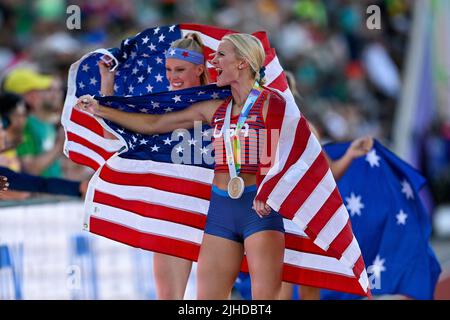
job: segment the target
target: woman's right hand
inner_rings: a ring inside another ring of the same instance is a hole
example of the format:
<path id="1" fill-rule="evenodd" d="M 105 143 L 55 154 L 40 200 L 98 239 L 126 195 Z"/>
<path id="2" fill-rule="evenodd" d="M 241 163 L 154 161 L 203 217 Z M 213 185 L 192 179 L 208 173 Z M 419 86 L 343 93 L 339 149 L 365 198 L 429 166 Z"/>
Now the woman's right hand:
<path id="1" fill-rule="evenodd" d="M 75 108 L 89 113 L 95 115 L 97 115 L 99 110 L 99 106 L 98 101 L 93 98 L 92 96 L 88 95 L 82 95 L 77 101 Z"/>
<path id="2" fill-rule="evenodd" d="M 361 137 L 354 140 L 350 145 L 347 151 L 348 154 L 350 155 L 351 159 L 354 159 L 364 155 L 368 153 L 373 147 L 374 141 L 372 137 L 368 136 L 364 137 Z"/>
<path id="3" fill-rule="evenodd" d="M 100 58 L 100 59 L 98 63 L 99 70 L 102 82 L 106 81 L 110 81 L 114 82 L 114 79 L 116 71 L 117 70 L 111 71 L 110 68 L 112 65 L 113 61 L 109 56 L 105 55 Z"/>

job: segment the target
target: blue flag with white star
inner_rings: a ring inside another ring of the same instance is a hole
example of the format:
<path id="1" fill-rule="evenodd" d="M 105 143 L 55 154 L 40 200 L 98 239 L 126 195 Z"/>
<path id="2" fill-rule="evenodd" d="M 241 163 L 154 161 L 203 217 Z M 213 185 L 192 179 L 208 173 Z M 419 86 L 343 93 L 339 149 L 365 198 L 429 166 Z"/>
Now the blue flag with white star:
<path id="1" fill-rule="evenodd" d="M 120 134 L 128 146 L 128 149 L 120 154 L 121 158 L 135 159 L 139 160 L 143 159 L 169 163 L 174 161 L 174 159 L 181 163 L 189 164 L 213 169 L 214 163 L 205 159 L 214 159 L 211 155 L 213 151 L 211 140 L 212 136 L 212 129 L 207 125 L 201 125 L 196 129 L 184 130 L 178 130 L 164 134 L 148 135 L 137 134 L 121 127 L 115 123 L 110 121 L 105 121 L 110 127 Z M 97 97 L 99 103 L 131 113 L 135 112 L 140 113 L 163 114 L 169 112 L 182 110 L 190 106 L 192 103 L 202 101 L 214 99 L 223 99 L 229 96 L 230 92 L 229 88 L 219 88 L 215 85 L 206 85 L 206 86 L 187 88 L 182 90 L 161 92 L 149 95 L 132 97 Z"/>
<path id="2" fill-rule="evenodd" d="M 426 182 L 424 177 L 417 171 L 386 148 L 376 140 L 373 148 L 367 155 L 354 160 L 344 175 L 338 182 L 339 191 L 349 212 L 354 234 L 360 246 L 364 260 L 367 264 L 367 270 L 373 295 L 392 294 L 400 294 L 416 299 L 432 299 L 441 268 L 429 243 L 431 231 L 430 217 L 420 199 L 419 192 Z M 346 143 L 327 144 L 324 149 L 331 159 L 338 159 L 344 154 L 350 144 Z M 321 290 L 321 299 L 355 299 L 360 297 L 339 292 Z"/>

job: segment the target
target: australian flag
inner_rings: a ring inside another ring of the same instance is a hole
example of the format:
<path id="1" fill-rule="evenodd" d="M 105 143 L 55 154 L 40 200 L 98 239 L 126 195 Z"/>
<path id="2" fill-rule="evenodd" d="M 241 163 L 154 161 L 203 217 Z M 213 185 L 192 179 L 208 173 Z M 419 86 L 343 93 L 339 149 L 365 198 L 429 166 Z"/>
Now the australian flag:
<path id="1" fill-rule="evenodd" d="M 412 167 L 399 158 L 376 140 L 373 148 L 366 156 L 355 159 L 344 175 L 338 182 L 339 191 L 349 212 L 354 233 L 360 245 L 363 257 L 367 264 L 367 270 L 373 295 L 392 294 L 400 294 L 416 299 L 432 299 L 441 268 L 429 243 L 431 231 L 430 216 L 426 210 L 419 196 L 419 192 L 426 182 L 424 177 Z M 324 145 L 324 150 L 333 159 L 341 158 L 349 146 L 349 142 Z M 351 299 L 360 297 L 340 292 L 322 290 L 321 299 Z"/>

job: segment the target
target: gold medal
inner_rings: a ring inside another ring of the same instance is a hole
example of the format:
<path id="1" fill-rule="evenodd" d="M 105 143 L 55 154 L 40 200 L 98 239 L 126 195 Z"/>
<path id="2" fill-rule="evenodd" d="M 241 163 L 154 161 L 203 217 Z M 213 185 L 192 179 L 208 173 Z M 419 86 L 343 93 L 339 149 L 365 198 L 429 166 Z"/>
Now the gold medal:
<path id="1" fill-rule="evenodd" d="M 232 178 L 231 178 L 228 184 L 228 193 L 231 199 L 238 199 L 242 196 L 244 189 L 245 186 L 244 181 L 241 177 L 237 176 Z"/>
<path id="2" fill-rule="evenodd" d="M 236 139 L 233 141 L 235 150 L 233 150 L 230 131 L 230 126 L 232 106 L 232 99 L 228 104 L 222 130 L 224 130 L 224 140 L 227 162 L 229 168 L 230 178 L 231 178 L 228 184 L 228 195 L 233 199 L 238 199 L 242 196 L 245 186 L 244 180 L 239 175 L 241 167 L 241 161 L 240 157 L 241 153 L 239 138 L 239 133 L 247 118 L 251 108 L 261 94 L 262 90 L 256 81 L 253 88 L 247 98 L 242 109 L 235 128 L 234 133 Z"/>

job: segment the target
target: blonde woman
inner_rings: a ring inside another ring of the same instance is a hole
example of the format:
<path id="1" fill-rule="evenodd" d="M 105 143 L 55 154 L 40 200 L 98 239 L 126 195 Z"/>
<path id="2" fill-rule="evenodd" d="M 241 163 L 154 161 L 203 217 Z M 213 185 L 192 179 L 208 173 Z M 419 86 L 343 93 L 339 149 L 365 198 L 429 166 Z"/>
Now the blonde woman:
<path id="1" fill-rule="evenodd" d="M 268 110 L 270 106 L 284 101 L 280 95 L 262 86 L 262 78 L 260 72 L 265 59 L 264 49 L 258 39 L 248 34 L 232 34 L 223 37 L 211 62 L 217 72 L 217 86 L 231 86 L 232 96 L 224 101 L 214 100 L 197 103 L 181 111 L 162 115 L 144 115 L 130 114 L 99 105 L 97 101 L 88 96 L 80 97 L 76 107 L 98 116 L 115 122 L 133 131 L 145 134 L 153 134 L 169 132 L 179 128 L 192 128 L 195 121 L 201 121 L 214 127 L 215 167 L 210 205 L 198 261 L 197 299 L 227 299 L 240 269 L 245 251 L 252 283 L 252 295 L 254 299 L 277 299 L 281 286 L 284 249 L 284 230 L 282 216 L 275 212 L 265 203 L 255 199 L 257 191 L 256 178 L 261 152 L 254 152 L 251 146 L 258 146 L 259 133 L 266 127 Z"/>
<path id="2" fill-rule="evenodd" d="M 172 43 L 170 48 L 167 52 L 165 65 L 166 69 L 166 76 L 170 84 L 170 90 L 179 90 L 201 85 L 205 85 L 209 83 L 209 78 L 203 55 L 203 44 L 198 34 L 194 33 L 189 33 L 183 38 L 177 40 Z M 156 288 L 157 298 L 161 300 L 181 300 L 184 296 L 192 266 L 192 261 L 160 253 L 154 252 L 153 266 Z M 101 93 L 107 95 L 113 95 L 114 77 L 114 72 L 110 72 L 108 62 L 104 60 L 100 60 L 99 66 L 101 77 Z"/>

